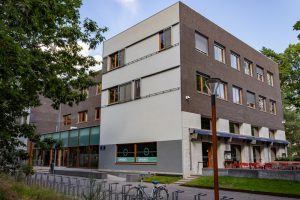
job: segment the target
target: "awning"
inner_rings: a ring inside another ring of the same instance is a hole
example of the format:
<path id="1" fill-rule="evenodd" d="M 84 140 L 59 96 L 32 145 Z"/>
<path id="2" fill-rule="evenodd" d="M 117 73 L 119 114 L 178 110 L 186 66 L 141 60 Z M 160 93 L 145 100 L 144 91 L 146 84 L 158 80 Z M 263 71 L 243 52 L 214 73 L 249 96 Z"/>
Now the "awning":
<path id="1" fill-rule="evenodd" d="M 242 140 L 253 141 L 255 140 L 256 141 L 272 143 L 277 144 L 282 144 L 287 145 L 288 143 L 288 141 L 282 140 L 278 140 L 267 138 L 255 137 L 247 135 L 235 134 L 223 132 L 217 131 L 217 135 L 218 137 L 227 138 L 233 138 Z M 206 136 L 212 136 L 212 134 L 211 130 L 195 129 L 190 128 L 190 134 L 196 134 Z"/>

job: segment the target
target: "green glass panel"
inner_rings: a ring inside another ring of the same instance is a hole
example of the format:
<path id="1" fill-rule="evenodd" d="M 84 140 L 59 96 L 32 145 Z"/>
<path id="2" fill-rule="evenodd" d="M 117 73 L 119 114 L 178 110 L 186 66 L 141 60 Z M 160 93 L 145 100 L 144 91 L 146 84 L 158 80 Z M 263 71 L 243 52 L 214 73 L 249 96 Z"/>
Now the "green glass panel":
<path id="1" fill-rule="evenodd" d="M 117 162 L 135 162 L 134 157 L 117 157 Z"/>
<path id="2" fill-rule="evenodd" d="M 82 146 L 88 146 L 89 144 L 89 133 L 90 129 L 88 128 L 84 128 L 86 129 L 80 129 L 79 145 Z"/>
<path id="3" fill-rule="evenodd" d="M 58 140 L 60 139 L 60 132 L 56 132 L 58 133 L 53 133 L 52 136 L 53 139 Z"/>
<path id="4" fill-rule="evenodd" d="M 72 130 L 71 132 L 70 130 L 69 142 L 69 146 L 72 147 L 78 146 L 78 130 Z"/>
<path id="5" fill-rule="evenodd" d="M 96 127 L 91 128 L 90 144 L 91 145 L 99 145 L 100 135 L 100 127 L 98 126 Z"/>
<path id="6" fill-rule="evenodd" d="M 157 162 L 157 157 L 137 157 L 136 160 L 136 162 Z"/>
<path id="7" fill-rule="evenodd" d="M 64 147 L 68 147 L 68 131 L 64 131 L 66 132 L 61 132 L 60 140 L 61 139 L 63 141 Z"/>

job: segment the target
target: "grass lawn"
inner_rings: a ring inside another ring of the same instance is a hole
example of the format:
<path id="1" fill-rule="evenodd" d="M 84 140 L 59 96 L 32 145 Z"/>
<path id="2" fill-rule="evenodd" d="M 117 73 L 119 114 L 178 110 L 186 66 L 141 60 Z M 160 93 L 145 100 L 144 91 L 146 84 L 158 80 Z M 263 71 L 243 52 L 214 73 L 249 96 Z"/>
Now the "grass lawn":
<path id="1" fill-rule="evenodd" d="M 173 183 L 181 179 L 183 179 L 179 176 L 166 176 L 161 175 L 157 176 L 153 176 L 145 177 L 144 180 L 146 182 L 158 181 L 159 183 L 164 184 L 168 184 Z"/>
<path id="2" fill-rule="evenodd" d="M 286 194 L 299 195 L 300 197 L 300 182 L 281 180 L 262 179 L 250 178 L 246 178 L 230 177 L 222 176 L 224 177 L 219 177 L 219 188 L 230 189 L 242 190 L 253 191 L 264 192 L 277 193 Z M 187 186 L 202 187 L 213 187 L 213 177 L 211 176 L 203 176 L 186 183 L 187 184 L 183 184 Z"/>
<path id="3" fill-rule="evenodd" d="M 21 182 L 17 182 L 12 179 L 8 176 L 6 175 L 0 174 L 0 200 L 52 200 L 71 200 L 71 198 L 69 198 L 63 195 L 51 190 L 42 188 L 40 187 L 30 187 Z"/>

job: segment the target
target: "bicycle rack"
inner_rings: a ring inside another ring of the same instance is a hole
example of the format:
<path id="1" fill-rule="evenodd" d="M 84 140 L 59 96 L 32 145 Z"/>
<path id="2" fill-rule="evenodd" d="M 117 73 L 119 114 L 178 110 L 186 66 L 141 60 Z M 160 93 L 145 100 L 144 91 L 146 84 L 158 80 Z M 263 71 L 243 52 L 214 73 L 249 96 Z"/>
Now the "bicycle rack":
<path id="1" fill-rule="evenodd" d="M 179 195 L 180 193 L 184 193 L 184 191 L 182 190 L 177 190 L 173 192 L 172 193 L 172 200 L 178 200 L 179 199 Z"/>
<path id="2" fill-rule="evenodd" d="M 201 200 L 201 197 L 206 196 L 208 195 L 203 193 L 199 193 L 195 195 L 194 196 L 194 200 Z"/>
<path id="3" fill-rule="evenodd" d="M 132 185 L 133 184 L 124 184 L 126 185 L 122 185 L 121 198 L 123 200 L 125 200 L 126 196 L 127 193 Z"/>

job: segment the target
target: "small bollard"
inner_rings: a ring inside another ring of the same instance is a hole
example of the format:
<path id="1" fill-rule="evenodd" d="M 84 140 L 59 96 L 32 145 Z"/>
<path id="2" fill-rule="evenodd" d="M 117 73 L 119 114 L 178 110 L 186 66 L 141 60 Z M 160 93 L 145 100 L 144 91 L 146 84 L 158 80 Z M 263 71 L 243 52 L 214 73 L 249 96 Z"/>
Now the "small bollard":
<path id="1" fill-rule="evenodd" d="M 183 193 L 185 191 L 181 190 L 177 190 L 173 192 L 172 195 L 172 200 L 178 200 L 179 198 L 179 193 Z"/>
<path id="2" fill-rule="evenodd" d="M 202 197 L 208 195 L 203 193 L 199 193 L 195 195 L 194 196 L 194 200 L 200 200 L 201 198 Z"/>

